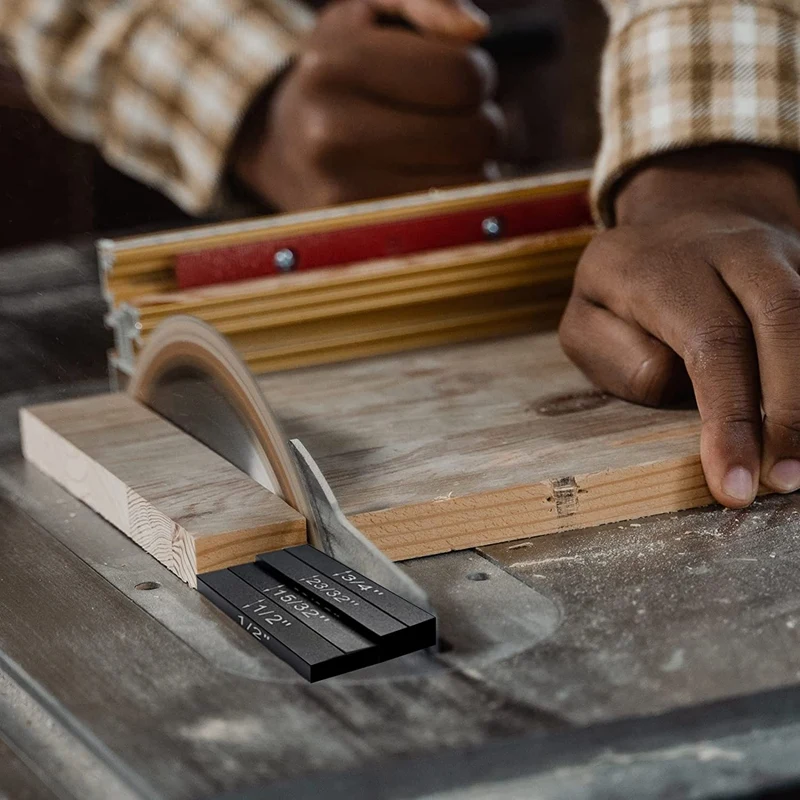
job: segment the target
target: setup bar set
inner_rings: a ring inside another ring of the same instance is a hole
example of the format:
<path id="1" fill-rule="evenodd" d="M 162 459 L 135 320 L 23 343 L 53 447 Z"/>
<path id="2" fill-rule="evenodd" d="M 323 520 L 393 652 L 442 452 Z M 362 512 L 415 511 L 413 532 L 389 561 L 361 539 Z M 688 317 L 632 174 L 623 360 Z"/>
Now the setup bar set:
<path id="1" fill-rule="evenodd" d="M 342 674 L 434 646 L 437 641 L 437 623 L 434 615 L 400 597 L 317 549 L 305 545 L 259 555 L 255 562 L 197 576 L 200 592 L 272 652 L 291 666 L 302 676 L 312 682 Z"/>

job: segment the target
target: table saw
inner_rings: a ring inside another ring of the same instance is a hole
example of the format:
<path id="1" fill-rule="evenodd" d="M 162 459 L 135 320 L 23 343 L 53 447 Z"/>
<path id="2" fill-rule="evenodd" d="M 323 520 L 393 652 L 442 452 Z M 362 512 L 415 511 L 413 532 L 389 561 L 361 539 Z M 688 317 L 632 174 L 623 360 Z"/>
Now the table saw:
<path id="1" fill-rule="evenodd" d="M 16 417 L 20 406 L 97 393 L 104 384 L 89 381 L 5 395 L 0 406 L 3 422 L 0 498 L 4 519 L 0 581 L 0 791 L 9 797 L 194 798 L 238 797 L 319 798 L 737 797 L 796 791 L 799 781 L 800 658 L 797 654 L 800 594 L 796 581 L 800 503 L 794 496 L 760 498 L 748 511 L 727 511 L 712 506 L 525 537 L 402 561 L 402 569 L 428 596 L 445 638 L 439 653 L 423 651 L 311 685 L 226 618 L 198 592 L 86 505 L 20 457 Z M 299 374 L 311 385 L 334 367 L 315 367 Z M 318 435 L 305 417 L 302 437 L 313 453 Z M 375 477 L 368 461 L 351 469 L 369 486 Z M 281 375 L 267 377 L 279 402 Z M 431 368 L 429 351 L 420 351 L 418 366 Z"/>

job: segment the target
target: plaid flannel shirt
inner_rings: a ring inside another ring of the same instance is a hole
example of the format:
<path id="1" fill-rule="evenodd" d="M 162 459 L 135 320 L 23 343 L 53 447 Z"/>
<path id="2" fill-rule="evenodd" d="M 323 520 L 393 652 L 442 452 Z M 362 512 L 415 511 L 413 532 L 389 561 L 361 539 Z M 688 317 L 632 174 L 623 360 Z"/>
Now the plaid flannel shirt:
<path id="1" fill-rule="evenodd" d="M 602 142 L 594 178 L 593 195 L 599 218 L 607 224 L 613 223 L 613 189 L 618 180 L 642 160 L 661 153 L 715 143 L 744 143 L 796 151 L 800 149 L 800 0 L 603 0 L 610 15 L 611 28 L 601 71 Z"/>
<path id="2" fill-rule="evenodd" d="M 292 56 L 302 35 L 313 26 L 313 15 L 295 0 L 0 0 L 0 39 L 40 109 L 67 135 L 94 142 L 111 164 L 166 193 L 190 213 L 206 212 L 217 199 L 229 150 L 243 116 L 255 95 Z"/>
<path id="3" fill-rule="evenodd" d="M 192 213 L 209 209 L 219 190 L 230 146 L 251 99 L 296 51 L 300 37 L 313 26 L 313 15 L 297 0 L 0 0 L 0 36 L 40 107 L 65 133 L 95 142 L 110 162 L 147 183 L 157 186 Z M 596 167 L 593 195 L 600 220 L 611 224 L 613 187 L 620 177 L 650 155 L 717 141 L 747 143 L 800 150 L 800 0 L 602 0 L 612 19 L 601 75 L 602 144 Z"/>

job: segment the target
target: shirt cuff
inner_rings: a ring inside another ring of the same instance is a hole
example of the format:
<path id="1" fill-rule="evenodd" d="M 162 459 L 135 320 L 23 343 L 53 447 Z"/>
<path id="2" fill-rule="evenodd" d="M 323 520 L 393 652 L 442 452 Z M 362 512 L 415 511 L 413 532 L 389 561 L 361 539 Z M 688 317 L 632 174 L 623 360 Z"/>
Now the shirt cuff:
<path id="1" fill-rule="evenodd" d="M 613 201 L 617 182 L 644 160 L 663 153 L 718 143 L 748 144 L 800 151 L 800 21 L 795 14 L 777 4 L 769 6 L 746 2 L 726 3 L 697 2 L 650 10 L 624 21 L 612 31 L 604 56 L 601 81 L 602 144 L 596 164 L 592 190 L 592 204 L 597 221 L 606 226 L 614 225 Z M 654 6 L 645 1 L 641 7 Z"/>

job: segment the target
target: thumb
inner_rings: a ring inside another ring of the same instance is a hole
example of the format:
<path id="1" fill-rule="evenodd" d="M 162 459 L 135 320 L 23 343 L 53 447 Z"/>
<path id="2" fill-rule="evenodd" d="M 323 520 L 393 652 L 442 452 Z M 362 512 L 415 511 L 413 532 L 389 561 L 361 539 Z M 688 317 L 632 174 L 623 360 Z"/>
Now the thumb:
<path id="1" fill-rule="evenodd" d="M 402 18 L 424 33 L 430 33 L 446 38 L 453 38 L 468 41 L 476 41 L 486 36 L 489 30 L 489 17 L 469 0 L 366 0 L 372 9 L 378 12 Z"/>

